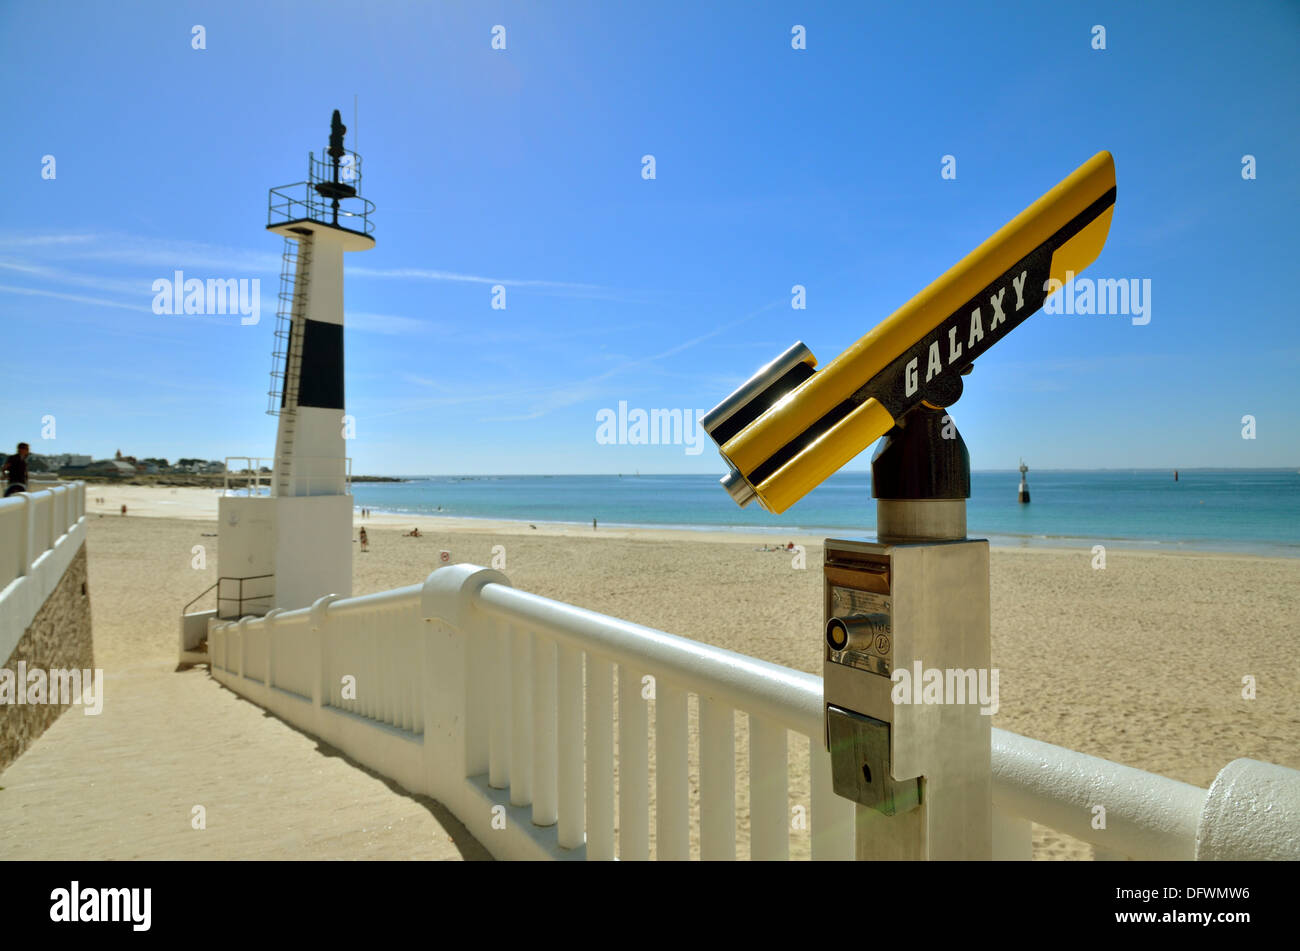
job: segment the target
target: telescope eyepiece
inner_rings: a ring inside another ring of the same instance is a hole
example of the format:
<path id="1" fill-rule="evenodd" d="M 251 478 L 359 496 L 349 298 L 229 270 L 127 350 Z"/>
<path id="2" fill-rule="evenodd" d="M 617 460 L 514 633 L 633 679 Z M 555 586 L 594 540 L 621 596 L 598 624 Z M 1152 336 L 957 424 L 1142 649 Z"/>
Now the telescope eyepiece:
<path id="1" fill-rule="evenodd" d="M 736 503 L 742 508 L 748 505 L 756 496 L 755 491 L 735 467 L 729 469 L 728 473 L 719 480 L 721 484 Z"/>

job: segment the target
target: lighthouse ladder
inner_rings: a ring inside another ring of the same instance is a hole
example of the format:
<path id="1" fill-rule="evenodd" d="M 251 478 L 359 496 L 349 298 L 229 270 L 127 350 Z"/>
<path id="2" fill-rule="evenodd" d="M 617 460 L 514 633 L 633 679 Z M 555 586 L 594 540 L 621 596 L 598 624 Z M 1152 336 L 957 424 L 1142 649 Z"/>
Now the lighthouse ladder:
<path id="1" fill-rule="evenodd" d="M 269 413 L 281 415 L 280 437 L 275 462 L 275 495 L 293 495 L 293 479 L 292 464 L 297 404 L 301 369 L 303 330 L 305 323 L 312 246 L 310 234 L 297 239 L 286 237 L 283 253 L 273 360 Z"/>

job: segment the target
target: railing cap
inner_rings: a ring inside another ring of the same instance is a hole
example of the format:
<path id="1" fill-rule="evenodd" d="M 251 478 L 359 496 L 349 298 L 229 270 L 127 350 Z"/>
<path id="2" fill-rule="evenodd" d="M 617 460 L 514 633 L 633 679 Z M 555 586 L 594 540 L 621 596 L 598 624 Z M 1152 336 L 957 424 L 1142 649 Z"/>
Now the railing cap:
<path id="1" fill-rule="evenodd" d="M 319 598 L 311 605 L 310 612 L 310 623 L 312 629 L 318 631 L 322 629 L 325 619 L 325 613 L 329 606 L 335 601 L 340 600 L 340 595 L 332 593 Z"/>
<path id="2" fill-rule="evenodd" d="M 1300 770 L 1240 757 L 1224 767 L 1211 785 L 1199 820 L 1196 837 L 1196 860 L 1300 860 Z"/>
<path id="3" fill-rule="evenodd" d="M 421 616 L 426 620 L 441 620 L 460 630 L 465 630 L 469 612 L 473 609 L 474 602 L 482 588 L 489 583 L 511 587 L 509 579 L 502 572 L 465 563 L 441 567 L 430 574 L 423 584 L 421 594 Z"/>

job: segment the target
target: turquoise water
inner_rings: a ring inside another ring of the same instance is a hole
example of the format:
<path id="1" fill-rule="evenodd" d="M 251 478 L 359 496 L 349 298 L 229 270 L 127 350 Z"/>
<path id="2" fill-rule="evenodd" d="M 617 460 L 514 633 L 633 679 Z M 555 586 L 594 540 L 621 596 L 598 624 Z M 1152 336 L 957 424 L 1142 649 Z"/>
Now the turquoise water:
<path id="1" fill-rule="evenodd" d="M 1171 470 L 1073 471 L 1030 471 L 1031 504 L 1016 503 L 1017 471 L 974 472 L 968 510 L 968 534 L 1002 545 L 1090 545 L 1103 542 L 1154 548 L 1231 551 L 1300 557 L 1300 474 L 1293 470 L 1182 470 L 1176 483 Z M 606 525 L 750 530 L 776 541 L 786 532 L 870 533 L 876 521 L 867 473 L 837 473 L 784 515 L 774 516 L 752 505 L 743 510 L 734 505 L 713 475 L 663 475 L 414 477 L 403 483 L 354 483 L 355 504 L 383 512 L 544 522 L 590 523 L 593 516 Z"/>

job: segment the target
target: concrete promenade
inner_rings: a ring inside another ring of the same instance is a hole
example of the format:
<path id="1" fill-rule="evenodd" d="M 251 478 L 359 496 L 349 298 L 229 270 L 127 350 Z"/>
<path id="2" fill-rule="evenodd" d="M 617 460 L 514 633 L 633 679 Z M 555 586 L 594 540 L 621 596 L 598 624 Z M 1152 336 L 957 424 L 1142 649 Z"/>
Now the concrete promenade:
<path id="1" fill-rule="evenodd" d="M 0 859 L 482 859 L 490 856 L 438 802 L 411 795 L 234 694 L 209 677 L 205 666 L 176 673 L 175 649 L 182 592 L 198 593 L 215 579 L 214 569 L 193 570 L 190 547 L 212 529 L 205 523 L 189 523 L 182 538 L 144 545 L 107 520 L 90 519 L 87 544 L 95 665 L 104 669 L 104 700 L 101 714 L 89 717 L 74 704 L 0 776 Z M 194 806 L 204 806 L 206 829 L 193 828 Z"/>

